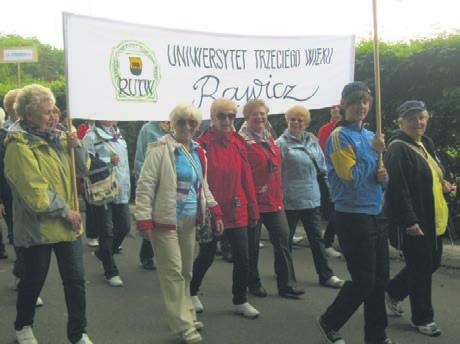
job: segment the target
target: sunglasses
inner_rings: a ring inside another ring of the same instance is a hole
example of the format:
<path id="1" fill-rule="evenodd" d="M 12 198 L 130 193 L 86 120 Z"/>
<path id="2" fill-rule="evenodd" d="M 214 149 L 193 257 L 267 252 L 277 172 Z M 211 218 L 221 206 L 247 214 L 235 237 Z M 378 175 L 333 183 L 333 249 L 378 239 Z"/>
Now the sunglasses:
<path id="1" fill-rule="evenodd" d="M 192 128 L 196 128 L 198 126 L 198 122 L 196 120 L 186 119 L 182 119 L 184 118 L 176 120 L 176 124 L 179 126 L 184 127 L 187 125 L 191 127 Z"/>
<path id="2" fill-rule="evenodd" d="M 220 120 L 224 120 L 228 118 L 231 122 L 232 121 L 236 118 L 236 114 L 231 112 L 220 112 L 218 113 L 217 114 L 217 118 Z"/>

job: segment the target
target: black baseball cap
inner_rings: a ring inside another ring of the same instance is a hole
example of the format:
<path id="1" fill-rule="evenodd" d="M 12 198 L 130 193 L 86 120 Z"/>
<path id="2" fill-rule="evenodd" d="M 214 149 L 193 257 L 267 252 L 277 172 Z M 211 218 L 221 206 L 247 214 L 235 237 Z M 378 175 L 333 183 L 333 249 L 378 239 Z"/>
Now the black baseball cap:
<path id="1" fill-rule="evenodd" d="M 424 102 L 417 100 L 408 100 L 399 106 L 397 110 L 399 117 L 403 117 L 408 113 L 412 111 L 425 111 L 427 110 Z"/>
<path id="2" fill-rule="evenodd" d="M 344 87 L 341 94 L 342 98 L 348 97 L 351 94 L 359 91 L 367 93 L 368 95 L 372 94 L 370 90 L 364 82 L 359 81 L 355 81 L 350 83 L 344 86 Z"/>

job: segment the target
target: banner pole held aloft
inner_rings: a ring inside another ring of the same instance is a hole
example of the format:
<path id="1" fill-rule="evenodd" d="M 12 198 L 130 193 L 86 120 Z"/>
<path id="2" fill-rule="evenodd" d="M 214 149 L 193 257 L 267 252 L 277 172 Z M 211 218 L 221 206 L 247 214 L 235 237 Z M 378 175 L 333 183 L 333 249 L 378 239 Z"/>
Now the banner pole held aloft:
<path id="1" fill-rule="evenodd" d="M 374 61 L 374 71 L 375 93 L 375 100 L 376 122 L 376 131 L 377 135 L 382 135 L 382 126 L 381 103 L 381 98 L 380 75 L 379 45 L 378 26 L 378 17 L 377 0 L 373 0 L 373 13 L 374 35 L 374 48 L 373 53 Z M 379 167 L 383 167 L 383 159 L 382 154 L 379 154 Z"/>

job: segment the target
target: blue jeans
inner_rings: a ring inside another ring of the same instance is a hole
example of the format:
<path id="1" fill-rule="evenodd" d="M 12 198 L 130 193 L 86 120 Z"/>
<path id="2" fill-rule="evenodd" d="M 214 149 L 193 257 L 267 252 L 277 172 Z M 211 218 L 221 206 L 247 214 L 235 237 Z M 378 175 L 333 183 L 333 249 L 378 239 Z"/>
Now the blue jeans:
<path id="1" fill-rule="evenodd" d="M 299 219 L 302 223 L 310 244 L 316 271 L 319 277 L 319 282 L 323 284 L 332 277 L 333 273 L 328 264 L 327 258 L 324 250 L 325 247 L 321 232 L 321 220 L 320 207 L 315 208 L 294 210 L 286 210 L 286 215 L 290 230 L 289 245 L 290 250 L 292 253 L 292 242 Z"/>
<path id="2" fill-rule="evenodd" d="M 20 330 L 25 326 L 32 326 L 35 313 L 35 304 L 43 286 L 49 269 L 51 258 L 51 252 L 54 251 L 64 288 L 64 294 L 68 312 L 67 333 L 67 337 L 71 343 L 75 343 L 79 340 L 86 329 L 86 302 L 82 240 L 80 238 L 74 241 L 35 246 L 27 248 L 18 248 L 24 267 L 24 275 L 22 276 L 18 285 L 17 308 L 17 316 L 14 325 L 16 330 Z"/>

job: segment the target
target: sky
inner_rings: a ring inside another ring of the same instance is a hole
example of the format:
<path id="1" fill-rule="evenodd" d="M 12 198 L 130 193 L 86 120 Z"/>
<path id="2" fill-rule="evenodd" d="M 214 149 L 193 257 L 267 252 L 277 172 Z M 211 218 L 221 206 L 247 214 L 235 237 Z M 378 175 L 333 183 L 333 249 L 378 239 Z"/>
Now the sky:
<path id="1" fill-rule="evenodd" d="M 279 1 L 261 0 L 131 0 L 33 0 L 13 1 L 9 0 L 2 3 L 2 17 L 0 21 L 0 34 L 17 34 L 27 37 L 37 37 L 40 41 L 59 48 L 63 48 L 62 21 L 62 12 L 66 12 L 161 27 L 234 34 L 281 36 L 293 36 L 355 34 L 358 39 L 371 38 L 373 34 L 372 0 L 283 0 Z M 378 0 L 379 37 L 386 41 L 406 41 L 416 38 L 429 37 L 441 32 L 460 32 L 460 21 L 458 17 L 460 2 L 456 0 Z"/>

